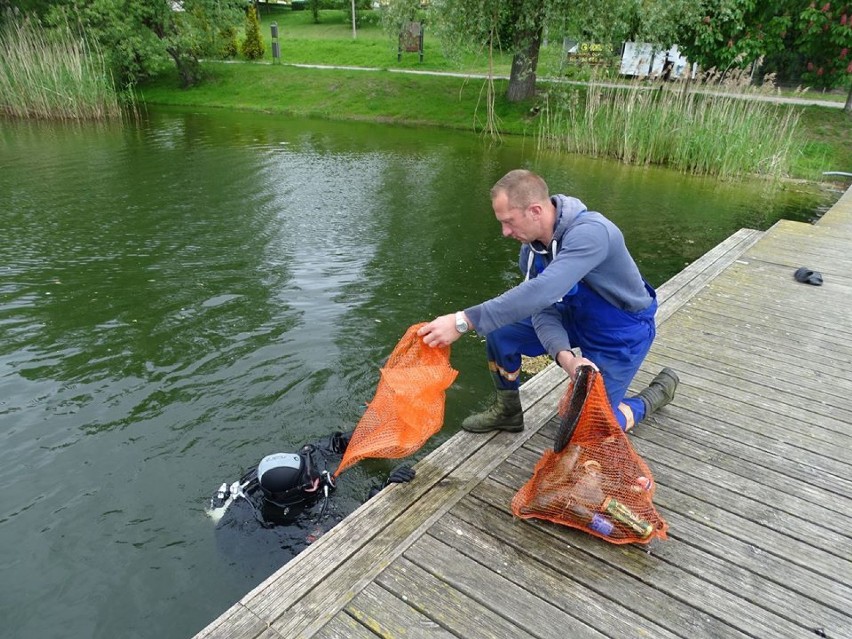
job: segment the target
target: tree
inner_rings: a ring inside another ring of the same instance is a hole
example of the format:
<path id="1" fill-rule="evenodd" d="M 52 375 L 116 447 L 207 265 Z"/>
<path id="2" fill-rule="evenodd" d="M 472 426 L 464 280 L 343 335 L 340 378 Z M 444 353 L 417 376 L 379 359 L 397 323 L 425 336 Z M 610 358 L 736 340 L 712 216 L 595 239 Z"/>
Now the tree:
<path id="1" fill-rule="evenodd" d="M 507 97 L 513 101 L 525 99 L 534 93 L 539 50 L 545 15 L 544 3 L 534 0 L 438 0 L 431 4 L 430 15 L 435 26 L 436 31 L 451 55 L 469 51 L 481 52 L 495 50 L 513 53 L 513 62 Z M 412 2 L 400 2 L 410 13 L 415 9 Z"/>
<path id="2" fill-rule="evenodd" d="M 627 16 L 639 0 L 590 0 L 580 3 L 563 0 L 434 0 L 430 5 L 430 16 L 440 37 L 450 51 L 480 51 L 493 49 L 512 55 L 513 59 L 506 97 L 511 101 L 525 100 L 535 95 L 540 48 L 546 25 L 551 36 L 570 32 L 600 42 L 609 42 L 625 36 L 628 30 Z"/>
<path id="3" fill-rule="evenodd" d="M 260 34 L 260 25 L 255 6 L 251 4 L 246 12 L 245 29 L 245 39 L 242 44 L 241 50 L 244 56 L 250 60 L 256 60 L 262 58 L 265 52 L 264 44 Z"/>
<path id="4" fill-rule="evenodd" d="M 747 68 L 766 56 L 782 52 L 794 21 L 796 0 L 703 0 L 680 16 L 681 23 L 675 37 L 681 50 L 689 60 L 697 63 L 703 70 L 715 69 L 723 75 L 732 68 Z"/>
<path id="5" fill-rule="evenodd" d="M 806 59 L 806 70 L 802 77 L 817 88 L 831 88 L 848 84 L 848 92 L 845 107 L 846 112 L 852 114 L 852 7 L 848 4 L 834 4 L 826 1 L 820 8 L 813 1 L 801 13 L 798 20 L 799 34 L 796 46 Z"/>
<path id="6" fill-rule="evenodd" d="M 852 12 L 849 3 L 817 2 L 805 0 L 702 0 L 693 11 L 684 13 L 679 20 L 676 39 L 685 55 L 706 69 L 714 67 L 722 71 L 737 67 L 744 68 L 767 55 L 776 69 L 779 63 L 788 67 L 802 66 L 801 80 L 817 88 L 832 88 L 848 85 L 847 111 L 852 111 Z"/>
<path id="7" fill-rule="evenodd" d="M 55 3 L 49 14 L 49 19 L 58 22 L 63 20 L 63 12 L 71 11 L 76 15 L 87 34 L 96 39 L 110 62 L 114 75 L 121 85 L 130 85 L 160 70 L 170 61 L 177 69 L 181 86 L 188 87 L 198 82 L 200 75 L 199 56 L 220 54 L 222 47 L 221 37 L 212 35 L 227 33 L 227 28 L 239 24 L 241 3 L 235 0 L 183 0 L 179 3 L 168 0 L 63 0 Z"/>
<path id="8" fill-rule="evenodd" d="M 506 97 L 511 102 L 519 102 L 533 97 L 536 91 L 537 69 L 545 16 L 545 4 L 534 0 L 516 0 L 506 3 L 507 12 L 502 16 L 504 22 L 500 29 L 511 34 L 509 49 L 513 54 L 510 76 Z"/>
<path id="9" fill-rule="evenodd" d="M 320 23 L 320 16 L 321 0 L 309 0 L 309 5 L 312 15 L 313 21 L 316 25 Z"/>

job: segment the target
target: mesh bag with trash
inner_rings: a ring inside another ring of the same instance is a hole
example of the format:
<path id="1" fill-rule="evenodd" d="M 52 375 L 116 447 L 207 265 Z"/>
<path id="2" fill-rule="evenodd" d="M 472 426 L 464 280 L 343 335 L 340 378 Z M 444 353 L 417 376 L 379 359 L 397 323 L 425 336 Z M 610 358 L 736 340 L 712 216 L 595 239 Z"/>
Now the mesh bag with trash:
<path id="1" fill-rule="evenodd" d="M 590 366 L 583 366 L 561 400 L 559 406 L 560 423 L 552 450 L 547 449 L 536 465 L 532 477 L 513 498 L 512 511 L 517 517 L 542 519 L 581 530 L 615 544 L 647 543 L 656 538 L 665 539 L 668 526 L 655 509 L 652 502 L 655 485 L 649 468 L 635 451 L 613 415 L 600 374 Z"/>

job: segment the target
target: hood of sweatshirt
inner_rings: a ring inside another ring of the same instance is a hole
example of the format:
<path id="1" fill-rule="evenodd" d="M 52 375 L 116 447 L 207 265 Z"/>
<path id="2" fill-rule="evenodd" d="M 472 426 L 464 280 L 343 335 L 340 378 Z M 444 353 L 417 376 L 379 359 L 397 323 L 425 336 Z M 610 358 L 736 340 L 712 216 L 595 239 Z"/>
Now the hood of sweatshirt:
<path id="1" fill-rule="evenodd" d="M 550 246 L 546 246 L 542 243 L 538 241 L 531 242 L 529 245 L 533 252 L 540 254 L 550 253 L 551 257 L 555 256 L 562 237 L 575 222 L 581 213 L 586 211 L 587 207 L 583 202 L 576 198 L 559 194 L 551 197 L 551 200 L 556 208 L 556 221 L 554 229 L 553 239 Z"/>

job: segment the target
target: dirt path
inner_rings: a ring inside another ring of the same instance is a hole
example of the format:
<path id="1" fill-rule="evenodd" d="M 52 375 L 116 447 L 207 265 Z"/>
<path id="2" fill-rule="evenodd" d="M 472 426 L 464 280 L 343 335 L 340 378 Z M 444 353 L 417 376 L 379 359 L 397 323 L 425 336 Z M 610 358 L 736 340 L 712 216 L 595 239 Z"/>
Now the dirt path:
<path id="1" fill-rule="evenodd" d="M 781 104 L 790 104 L 808 106 L 820 106 L 841 109 L 845 106 L 843 102 L 834 101 L 817 97 L 791 97 L 753 93 L 747 94 L 700 89 L 692 89 L 692 92 L 708 95 L 733 97 L 739 99 L 760 101 Z M 384 71 L 404 74 L 454 77 L 476 79 L 487 79 L 487 75 L 483 74 L 405 69 L 349 66 L 340 66 L 313 64 L 283 63 L 287 66 L 302 68 L 343 70 L 373 72 Z M 546 82 L 587 86 L 588 82 L 542 77 L 541 81 Z M 620 87 L 625 85 L 617 83 L 597 82 L 597 86 L 612 87 Z M 649 83 L 646 88 L 650 90 L 657 88 L 659 84 Z M 494 79 L 508 80 L 508 76 L 498 75 Z"/>

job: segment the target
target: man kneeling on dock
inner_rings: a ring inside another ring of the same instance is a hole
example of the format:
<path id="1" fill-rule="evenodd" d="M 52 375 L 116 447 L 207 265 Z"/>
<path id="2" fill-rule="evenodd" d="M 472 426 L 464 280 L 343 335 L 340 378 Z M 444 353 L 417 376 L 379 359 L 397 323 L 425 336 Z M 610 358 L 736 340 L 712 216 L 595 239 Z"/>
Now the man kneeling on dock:
<path id="1" fill-rule="evenodd" d="M 590 211 L 580 200 L 560 194 L 551 196 L 545 180 L 528 170 L 511 170 L 491 188 L 492 208 L 504 236 L 521 242 L 519 265 L 525 281 L 494 299 L 433 320 L 418 331 L 428 346 L 448 346 L 471 328 L 486 337 L 488 363 L 496 389 L 496 399 L 491 407 L 464 420 L 461 427 L 474 433 L 501 430 L 516 432 L 524 430 L 523 412 L 519 396 L 521 355 L 538 356 L 547 353 L 574 379 L 579 366 L 590 365 L 601 372 L 611 406 L 621 428 L 626 431 L 673 399 L 679 379 L 674 371 L 665 367 L 647 387 L 634 397 L 625 397 L 628 387 L 649 350 L 656 333 L 654 317 L 657 307 L 656 292 L 642 277 L 616 225 L 599 213 Z M 580 347 L 582 356 L 574 354 L 572 347 Z"/>

